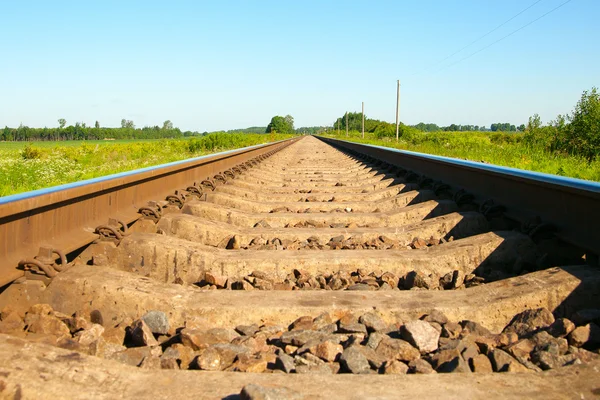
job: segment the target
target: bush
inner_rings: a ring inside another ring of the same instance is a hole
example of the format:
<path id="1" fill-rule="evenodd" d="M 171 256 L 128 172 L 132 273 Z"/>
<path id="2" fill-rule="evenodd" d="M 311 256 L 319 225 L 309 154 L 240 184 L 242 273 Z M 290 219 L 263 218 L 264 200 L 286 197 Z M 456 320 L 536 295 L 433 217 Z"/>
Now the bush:
<path id="1" fill-rule="evenodd" d="M 39 148 L 34 147 L 30 144 L 29 144 L 25 146 L 21 152 L 21 157 L 26 160 L 40 159 L 42 156 L 42 152 Z"/>
<path id="2" fill-rule="evenodd" d="M 590 161 L 596 158 L 600 153 L 600 97 L 595 86 L 590 92 L 584 91 L 580 100 L 577 104 L 570 118 L 570 124 L 565 127 L 567 149 L 570 153 L 581 155 Z"/>
<path id="3" fill-rule="evenodd" d="M 537 114 L 530 118 L 524 136 L 524 141 L 530 148 L 541 149 L 548 152 L 567 153 L 583 157 L 590 161 L 596 159 L 600 153 L 600 96 L 595 87 L 590 92 L 584 91 L 572 114 L 567 116 L 559 115 L 556 120 L 551 122 L 546 126 L 542 126 L 541 120 Z"/>

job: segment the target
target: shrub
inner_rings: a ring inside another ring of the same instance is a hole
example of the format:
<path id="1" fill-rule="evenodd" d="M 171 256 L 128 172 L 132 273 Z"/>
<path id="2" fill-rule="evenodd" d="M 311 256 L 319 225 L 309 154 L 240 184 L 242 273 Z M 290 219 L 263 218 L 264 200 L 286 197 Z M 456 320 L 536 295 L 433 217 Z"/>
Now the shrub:
<path id="1" fill-rule="evenodd" d="M 30 144 L 29 144 L 25 146 L 21 152 L 21 157 L 26 160 L 29 160 L 38 159 L 42 157 L 42 151 L 39 149 L 35 147 Z"/>

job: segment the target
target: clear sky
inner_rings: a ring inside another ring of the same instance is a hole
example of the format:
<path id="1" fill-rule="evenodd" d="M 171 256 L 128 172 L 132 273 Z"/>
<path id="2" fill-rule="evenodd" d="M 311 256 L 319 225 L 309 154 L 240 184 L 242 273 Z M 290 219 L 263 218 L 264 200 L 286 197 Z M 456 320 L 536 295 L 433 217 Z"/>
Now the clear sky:
<path id="1" fill-rule="evenodd" d="M 539 112 L 544 122 L 571 111 L 583 91 L 600 85 L 600 0 L 574 0 L 529 26 L 462 62 L 455 63 L 542 15 L 566 0 L 543 0 L 485 38 L 444 61 L 439 62 L 529 6 L 537 0 L 507 0 L 265 1 L 57 1 L 0 0 L 0 126 L 57 126 L 57 118 L 65 118 L 68 123 L 100 121 L 103 126 L 118 126 L 122 118 L 132 119 L 137 126 L 162 124 L 167 118 L 184 130 L 208 131 L 267 125 L 273 115 L 292 114 L 297 126 L 329 125 L 346 111 L 359 111 L 363 100 L 367 116 L 394 122 L 397 78 L 402 81 L 401 120 L 409 124 L 424 122 L 488 125 L 493 122 L 525 123 L 530 115 Z"/>

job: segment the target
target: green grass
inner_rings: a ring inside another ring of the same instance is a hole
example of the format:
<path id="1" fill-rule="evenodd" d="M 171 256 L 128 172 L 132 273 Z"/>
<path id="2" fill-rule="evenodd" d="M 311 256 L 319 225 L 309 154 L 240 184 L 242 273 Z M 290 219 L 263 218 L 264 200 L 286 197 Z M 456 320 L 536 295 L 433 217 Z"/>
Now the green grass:
<path id="1" fill-rule="evenodd" d="M 293 135 L 247 134 L 234 134 L 216 133 L 197 138 L 146 140 L 139 140 L 43 142 L 0 142 L 0 196 L 4 196 L 107 175 L 157 165 L 221 151 L 255 145 L 288 138 Z"/>
<path id="2" fill-rule="evenodd" d="M 365 133 L 365 139 L 362 139 L 360 132 L 351 132 L 348 138 L 343 131 L 340 135 L 332 134 L 327 136 L 362 143 L 371 144 L 394 148 L 488 163 L 498 165 L 594 181 L 600 181 L 600 160 L 589 162 L 582 157 L 548 152 L 526 146 L 522 141 L 522 134 L 514 133 L 474 132 L 434 132 L 428 133 L 409 130 L 405 136 L 401 137 L 398 143 L 395 138 L 377 137 L 373 134 Z"/>
<path id="3" fill-rule="evenodd" d="M 20 150 L 30 145 L 40 148 L 71 147 L 76 147 L 84 144 L 91 145 L 103 145 L 126 144 L 133 143 L 156 142 L 162 139 L 144 139 L 140 140 L 130 139 L 124 139 L 120 140 L 84 140 L 62 141 L 37 141 L 33 142 L 19 141 L 8 141 L 10 142 L 0 141 L 0 152 L 4 150 Z M 184 139 L 176 139 L 179 140 L 190 140 L 193 138 L 186 138 Z"/>

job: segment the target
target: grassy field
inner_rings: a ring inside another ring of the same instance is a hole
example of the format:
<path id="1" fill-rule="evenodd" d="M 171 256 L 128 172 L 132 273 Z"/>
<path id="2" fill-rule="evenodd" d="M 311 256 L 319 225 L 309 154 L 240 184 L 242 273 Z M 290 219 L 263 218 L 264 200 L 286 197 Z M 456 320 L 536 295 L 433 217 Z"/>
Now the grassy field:
<path id="1" fill-rule="evenodd" d="M 600 181 L 600 160 L 589 162 L 584 158 L 565 154 L 550 153 L 543 150 L 529 147 L 522 142 L 522 134 L 516 133 L 474 132 L 415 132 L 411 130 L 398 142 L 393 138 L 379 138 L 372 134 L 366 134 L 363 140 L 360 132 L 351 132 L 347 138 L 344 131 L 338 136 L 334 134 L 328 136 L 346 140 L 395 148 L 463 159 L 540 172 L 594 181 Z"/>
<path id="2" fill-rule="evenodd" d="M 37 141 L 33 142 L 21 141 L 0 141 L 0 151 L 11 150 L 21 150 L 28 146 L 32 146 L 43 149 L 59 147 L 77 147 L 85 144 L 94 146 L 98 145 L 102 146 L 107 145 L 124 144 L 137 143 L 156 142 L 161 139 L 144 139 L 140 140 L 128 139 L 122 140 L 85 140 L 63 141 Z M 186 141 L 187 139 L 181 139 Z"/>
<path id="3" fill-rule="evenodd" d="M 0 197 L 18 193 L 112 174 L 189 158 L 216 152 L 259 144 L 291 137 L 291 135 L 249 134 L 231 134 L 218 133 L 196 138 L 149 140 L 82 141 L 40 142 L 0 142 Z"/>

